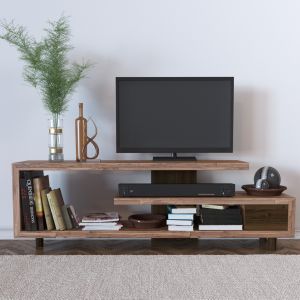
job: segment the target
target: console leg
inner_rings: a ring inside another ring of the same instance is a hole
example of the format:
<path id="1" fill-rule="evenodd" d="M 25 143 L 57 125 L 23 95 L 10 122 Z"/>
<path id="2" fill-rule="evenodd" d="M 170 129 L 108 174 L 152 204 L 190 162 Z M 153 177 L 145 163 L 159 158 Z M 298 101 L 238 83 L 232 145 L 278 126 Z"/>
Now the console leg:
<path id="1" fill-rule="evenodd" d="M 260 238 L 259 241 L 260 248 L 271 251 L 276 251 L 277 247 L 277 238 Z"/>
<path id="2" fill-rule="evenodd" d="M 44 239 L 42 238 L 37 238 L 35 239 L 36 243 L 36 249 L 41 248 L 43 248 L 44 244 Z"/>

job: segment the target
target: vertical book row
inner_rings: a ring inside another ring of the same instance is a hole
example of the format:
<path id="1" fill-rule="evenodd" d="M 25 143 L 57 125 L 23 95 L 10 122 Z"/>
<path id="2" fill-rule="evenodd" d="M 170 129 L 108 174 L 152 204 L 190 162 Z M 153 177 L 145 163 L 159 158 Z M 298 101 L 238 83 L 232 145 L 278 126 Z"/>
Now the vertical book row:
<path id="1" fill-rule="evenodd" d="M 55 189 L 51 189 L 49 181 L 49 176 L 43 174 L 43 171 L 22 171 L 20 174 L 20 192 L 21 216 L 22 216 L 21 221 L 22 230 L 29 231 L 60 230 L 69 230 L 75 228 L 79 228 L 78 222 L 79 222 L 77 215 L 73 206 L 65 204 L 60 188 Z"/>

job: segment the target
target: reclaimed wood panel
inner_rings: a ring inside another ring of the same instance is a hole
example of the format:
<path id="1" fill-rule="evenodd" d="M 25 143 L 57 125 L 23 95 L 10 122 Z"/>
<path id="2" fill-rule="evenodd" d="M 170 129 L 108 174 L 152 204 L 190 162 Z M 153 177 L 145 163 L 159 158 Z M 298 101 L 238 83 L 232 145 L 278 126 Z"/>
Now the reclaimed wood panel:
<path id="1" fill-rule="evenodd" d="M 281 231 L 288 231 L 288 205 L 245 205 L 244 228 L 245 230 L 260 231 L 258 230 Z"/>
<path id="2" fill-rule="evenodd" d="M 14 163 L 14 166 L 21 170 L 87 170 L 105 170 L 128 171 L 166 170 L 208 170 L 248 170 L 249 166 L 248 162 L 236 160 L 206 160 L 184 161 L 163 161 L 141 160 L 104 160 L 102 161 L 89 161 L 85 162 L 67 161 L 60 162 L 38 161 L 27 161 Z"/>
<path id="3" fill-rule="evenodd" d="M 236 192 L 236 195 L 232 197 L 114 197 L 114 205 L 177 205 L 190 205 L 213 204 L 236 205 L 243 205 L 247 204 L 252 205 L 275 204 L 274 205 L 287 204 L 295 199 L 295 198 L 286 194 L 282 194 L 281 196 L 271 197 L 264 197 L 250 196 L 243 192 Z"/>

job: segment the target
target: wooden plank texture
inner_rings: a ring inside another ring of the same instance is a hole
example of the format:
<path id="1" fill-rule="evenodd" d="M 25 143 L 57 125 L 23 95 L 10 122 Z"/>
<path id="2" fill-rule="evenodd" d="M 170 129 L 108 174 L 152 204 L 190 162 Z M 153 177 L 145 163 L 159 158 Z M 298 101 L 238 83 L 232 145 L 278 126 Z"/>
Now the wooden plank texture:
<path id="1" fill-rule="evenodd" d="M 86 162 L 66 161 L 60 162 L 38 161 L 27 161 L 14 163 L 15 167 L 21 170 L 105 170 L 128 171 L 166 170 L 217 170 L 248 170 L 249 166 L 248 162 L 236 160 L 207 160 L 185 161 L 163 161 L 141 160 L 105 160 L 101 161 L 90 161 Z"/>
<path id="2" fill-rule="evenodd" d="M 162 205 L 175 204 L 179 205 L 192 204 L 209 204 L 250 205 L 284 205 L 288 206 L 287 212 L 288 218 L 288 224 L 286 230 L 279 228 L 276 230 L 268 230 L 260 228 L 256 230 L 232 231 L 204 231 L 182 232 L 173 232 L 166 229 L 140 230 L 126 227 L 119 231 L 87 231 L 77 230 L 55 231 L 21 231 L 21 219 L 19 181 L 19 172 L 23 170 L 50 170 L 73 171 L 105 170 L 116 171 L 189 171 L 205 170 L 207 171 L 218 170 L 246 170 L 250 167 L 247 162 L 232 160 L 210 160 L 188 161 L 148 161 L 144 160 L 138 161 L 126 161 L 93 161 L 82 163 L 74 161 L 67 161 L 54 163 L 47 161 L 26 161 L 13 164 L 13 197 L 14 231 L 15 237 L 40 238 L 63 238 L 67 237 L 74 238 L 248 238 L 264 238 L 293 237 L 295 229 L 295 198 L 286 194 L 276 197 L 252 197 L 243 192 L 239 192 L 233 197 L 192 197 L 136 198 L 123 198 L 117 197 L 113 200 L 115 205 Z"/>
<path id="3" fill-rule="evenodd" d="M 262 230 L 275 231 L 288 231 L 288 205 L 245 205 L 244 228 L 246 230 L 258 231 Z"/>
<path id="4" fill-rule="evenodd" d="M 114 197 L 114 205 L 172 205 L 170 204 L 179 205 L 189 205 L 212 204 L 237 205 L 243 205 L 247 204 L 252 205 L 272 204 L 276 205 L 283 204 L 287 204 L 296 199 L 295 198 L 286 194 L 282 194 L 281 196 L 271 197 L 264 197 L 250 196 L 243 192 L 236 192 L 236 195 L 233 197 Z"/>
<path id="5" fill-rule="evenodd" d="M 185 232 L 169 231 L 166 229 L 147 230 L 129 229 L 123 229 L 119 231 L 85 231 L 77 230 L 55 231 L 36 231 L 32 232 L 28 231 L 20 231 L 17 237 L 38 238 L 64 238 L 68 237 L 73 238 L 265 238 L 286 237 L 290 237 L 294 236 L 287 231 L 245 231 L 247 230 L 239 231 L 199 231 Z"/>

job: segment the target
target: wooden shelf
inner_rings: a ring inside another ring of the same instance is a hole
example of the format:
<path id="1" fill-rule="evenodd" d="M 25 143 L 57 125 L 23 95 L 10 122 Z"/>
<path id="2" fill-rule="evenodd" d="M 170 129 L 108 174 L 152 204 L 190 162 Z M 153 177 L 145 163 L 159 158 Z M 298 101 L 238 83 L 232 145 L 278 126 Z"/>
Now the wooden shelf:
<path id="1" fill-rule="evenodd" d="M 248 170 L 250 165 L 246 162 L 237 160 L 207 160 L 185 161 L 163 161 L 141 160 L 105 160 L 101 161 L 90 161 L 86 162 L 66 161 L 60 162 L 38 161 L 27 161 L 14 163 L 13 167 L 19 170 L 59 170 L 63 171 L 89 170 L 104 170 L 127 171 L 136 171 L 159 170 L 197 170 L 201 171 L 224 170 Z"/>
<path id="2" fill-rule="evenodd" d="M 19 188 L 20 171 L 28 170 L 77 171 L 152 171 L 152 182 L 161 183 L 169 182 L 182 183 L 194 183 L 194 171 L 246 170 L 249 168 L 249 164 L 243 161 L 235 160 L 208 160 L 186 161 L 163 161 L 141 160 L 108 160 L 104 161 L 91 161 L 80 163 L 73 161 L 54 162 L 44 161 L 28 161 L 13 163 L 13 178 L 14 232 L 15 237 L 30 238 L 35 238 L 39 246 L 43 238 L 261 238 L 263 243 L 267 243 L 271 247 L 276 246 L 276 237 L 293 237 L 295 230 L 295 198 L 286 194 L 276 197 L 252 197 L 243 192 L 237 192 L 234 197 L 162 197 L 155 198 L 143 197 L 136 198 L 114 197 L 114 205 L 152 205 L 152 209 L 161 208 L 165 205 L 173 204 L 180 205 L 220 204 L 241 205 L 243 209 L 243 216 L 247 217 L 246 230 L 240 231 L 198 231 L 188 232 L 168 231 L 167 228 L 148 230 L 140 230 L 124 226 L 120 231 L 87 231 L 77 230 L 55 231 L 25 231 L 21 229 L 20 186 Z M 277 205 L 284 205 L 284 207 L 277 207 Z M 166 172 L 155 172 L 157 171 L 168 171 Z"/>
<path id="3" fill-rule="evenodd" d="M 169 231 L 165 229 L 145 230 L 131 229 L 126 228 L 119 231 L 87 231 L 77 230 L 55 231 L 20 231 L 17 237 L 32 238 L 67 238 L 65 237 L 74 238 L 265 238 L 292 237 L 293 233 L 286 231 L 248 231 L 244 230 L 240 231 L 198 231 L 196 230 L 191 232 L 183 231 L 182 232 L 176 231 Z"/>
<path id="4" fill-rule="evenodd" d="M 194 205 L 209 204 L 232 205 L 247 205 L 274 204 L 272 205 L 280 204 L 287 204 L 291 201 L 295 201 L 295 198 L 286 194 L 282 194 L 281 196 L 271 197 L 264 197 L 250 196 L 243 192 L 236 192 L 236 195 L 232 197 L 114 197 L 114 205 Z"/>

